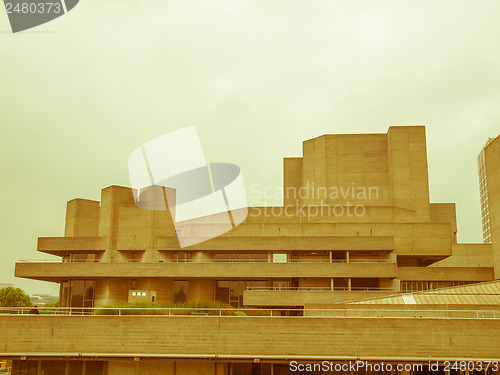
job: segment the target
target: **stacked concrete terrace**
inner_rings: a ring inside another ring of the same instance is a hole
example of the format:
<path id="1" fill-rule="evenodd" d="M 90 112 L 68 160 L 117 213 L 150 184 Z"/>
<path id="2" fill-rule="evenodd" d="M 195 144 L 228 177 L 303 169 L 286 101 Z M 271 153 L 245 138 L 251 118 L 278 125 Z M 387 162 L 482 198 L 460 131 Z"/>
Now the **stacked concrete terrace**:
<path id="1" fill-rule="evenodd" d="M 136 207 L 131 188 L 112 186 L 103 189 L 100 202 L 77 198 L 67 203 L 65 237 L 39 237 L 38 251 L 59 256 L 61 261 L 35 262 L 16 263 L 16 276 L 59 283 L 61 288 L 61 305 L 72 307 L 99 307 L 140 300 L 156 303 L 217 300 L 234 306 L 281 307 L 303 308 L 307 304 L 324 305 L 397 293 L 433 289 L 494 280 L 500 271 L 500 255 L 499 142 L 498 138 L 487 147 L 486 156 L 493 240 L 491 244 L 457 244 L 455 205 L 451 203 L 430 203 L 429 196 L 425 127 L 421 126 L 390 127 L 386 134 L 326 135 L 303 142 L 303 157 L 284 158 L 284 205 L 280 207 L 250 207 L 245 222 L 223 235 L 185 248 L 180 247 L 170 211 L 149 211 Z M 185 228 L 192 235 L 203 236 L 213 223 Z"/>

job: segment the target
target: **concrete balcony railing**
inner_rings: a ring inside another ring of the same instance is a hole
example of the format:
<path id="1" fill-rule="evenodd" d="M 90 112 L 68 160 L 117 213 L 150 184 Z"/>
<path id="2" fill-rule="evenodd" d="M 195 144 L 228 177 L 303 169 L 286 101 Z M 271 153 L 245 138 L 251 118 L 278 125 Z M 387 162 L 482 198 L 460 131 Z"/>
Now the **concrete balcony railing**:
<path id="1" fill-rule="evenodd" d="M 15 276 L 50 281 L 59 281 L 64 279 L 81 278 L 89 279 L 110 277 L 139 278 L 143 277 L 198 278 L 281 278 L 304 277 L 313 278 L 347 277 L 364 278 L 396 278 L 398 270 L 396 263 L 387 261 L 377 261 L 372 263 L 360 262 L 347 262 L 279 263 L 256 263 L 192 262 L 188 263 L 170 262 L 156 262 L 152 263 L 138 262 L 30 262 L 16 263 Z"/>
<path id="2" fill-rule="evenodd" d="M 63 259 L 62 261 L 46 260 L 21 260 L 20 263 L 102 263 L 153 263 L 151 264 L 158 263 L 271 263 L 275 264 L 282 263 L 351 263 L 396 263 L 396 259 L 383 259 L 375 258 L 359 259 L 355 258 L 347 259 L 289 259 L 286 261 L 273 261 L 266 259 L 218 259 L 198 260 L 186 258 L 187 259 L 168 259 L 164 258 L 158 259 L 148 259 L 144 260 L 134 259 L 81 259 L 76 258 L 72 259 Z"/>
<path id="3" fill-rule="evenodd" d="M 253 306 L 302 306 L 314 304 L 321 305 L 326 305 L 371 298 L 388 296 L 397 293 L 396 289 L 369 287 L 363 288 L 359 287 L 344 288 L 316 288 L 303 287 L 305 288 L 258 288 L 245 290 L 243 293 L 243 301 L 244 305 Z"/>
<path id="4" fill-rule="evenodd" d="M 192 251 L 220 251 L 224 250 L 239 251 L 302 251 L 300 250 L 311 251 L 312 248 L 317 251 L 344 250 L 373 251 L 390 251 L 394 250 L 394 238 L 391 236 L 259 236 L 220 236 L 188 247 L 187 250 Z M 179 250 L 178 241 L 176 237 L 158 237 L 157 242 L 157 250 Z"/>
<path id="5" fill-rule="evenodd" d="M 477 282 L 494 280 L 494 267 L 400 267 L 398 270 L 399 279 L 403 281 L 429 280 L 436 281 L 472 281 Z"/>
<path id="6" fill-rule="evenodd" d="M 198 307 L 153 307 L 145 308 L 121 307 L 37 307 L 35 315 L 32 307 L 0 307 L 0 316 L 20 315 L 27 316 L 31 315 L 58 316 L 65 315 L 94 316 L 161 316 L 166 318 L 180 316 L 229 317 L 234 318 L 245 317 L 279 317 L 283 316 L 306 317 L 326 317 L 331 318 L 354 317 L 388 317 L 393 318 L 397 317 L 410 318 L 440 318 L 449 319 L 456 318 L 479 319 L 500 319 L 499 305 L 484 307 L 477 310 L 460 308 L 456 309 L 442 308 L 430 308 L 426 306 L 411 306 L 405 305 L 401 306 L 393 305 L 383 307 L 379 306 L 341 305 L 341 308 L 266 308 L 243 307 L 239 308 L 226 307 L 220 308 Z"/>

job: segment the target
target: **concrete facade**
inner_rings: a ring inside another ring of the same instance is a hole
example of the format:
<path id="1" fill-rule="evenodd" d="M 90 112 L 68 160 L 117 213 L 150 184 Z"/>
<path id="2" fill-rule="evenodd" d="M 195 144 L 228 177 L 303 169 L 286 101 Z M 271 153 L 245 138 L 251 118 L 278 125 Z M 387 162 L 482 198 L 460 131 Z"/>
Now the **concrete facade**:
<path id="1" fill-rule="evenodd" d="M 236 228 L 218 237 L 184 248 L 180 247 L 169 210 L 149 211 L 136 207 L 131 188 L 112 186 L 103 189 L 100 202 L 76 198 L 67 204 L 65 237 L 39 237 L 38 251 L 60 256 L 61 262 L 21 262 L 16 264 L 16 276 L 60 283 L 62 307 L 92 307 L 115 306 L 128 302 L 135 291 L 142 291 L 158 305 L 216 300 L 240 309 L 251 307 L 280 309 L 295 308 L 304 316 L 227 317 L 51 316 L 0 318 L 0 329 L 12 339 L 4 346 L 3 355 L 14 358 L 29 351 L 33 357 L 95 356 L 105 361 L 107 374 L 213 374 L 222 375 L 288 373 L 277 365 L 292 358 L 385 358 L 412 361 L 461 358 L 476 360 L 495 359 L 500 351 L 498 320 L 494 311 L 481 318 L 472 310 L 455 317 L 446 314 L 436 319 L 431 311 L 419 320 L 411 310 L 395 317 L 372 310 L 316 316 L 307 311 L 308 307 L 332 309 L 337 304 L 364 299 L 500 279 L 500 139 L 493 140 L 484 151 L 492 244 L 457 244 L 457 224 L 454 203 L 431 203 L 429 199 L 425 127 L 410 127 L 390 127 L 386 134 L 326 135 L 303 142 L 303 157 L 284 158 L 283 207 L 249 207 L 247 219 Z M 181 229 L 203 238 L 214 223 L 205 223 Z M 16 335 L 15 330 L 22 325 L 30 334 Z M 243 371 L 235 361 L 242 361 L 251 367 Z M 279 367 L 264 367 L 265 360 Z"/>
<path id="2" fill-rule="evenodd" d="M 112 186 L 102 190 L 101 202 L 78 199 L 70 201 L 67 206 L 65 236 L 58 238 L 39 238 L 38 251 L 62 256 L 63 263 L 20 263 L 15 266 L 17 276 L 68 284 L 62 303 L 71 306 L 72 280 L 92 280 L 92 306 L 112 305 L 127 301 L 130 290 L 138 289 L 155 291 L 159 303 L 175 302 L 176 285 L 185 281 L 187 301 L 220 299 L 217 281 L 242 281 L 247 292 L 236 291 L 240 296 L 238 305 L 268 306 L 268 295 L 277 295 L 276 302 L 283 306 L 294 306 L 304 297 L 294 291 L 320 289 L 324 292 L 316 302 L 325 301 L 325 296 L 330 294 L 331 302 L 340 300 L 345 291 L 362 291 L 366 293 L 396 292 L 418 282 L 441 282 L 440 287 L 492 280 L 494 276 L 493 256 L 500 252 L 497 241 L 492 244 L 457 244 L 455 206 L 451 203 L 430 203 L 428 185 L 425 128 L 421 126 L 410 127 L 390 127 L 387 134 L 343 135 L 326 135 L 303 142 L 303 157 L 284 158 L 284 205 L 280 207 L 251 207 L 245 222 L 222 236 L 181 249 L 169 211 L 148 211 L 136 207 L 131 188 Z M 492 221 L 499 221 L 498 172 L 498 139 L 485 148 L 485 165 L 488 178 Z M 211 224 L 205 224 L 189 227 L 192 235 L 202 237 Z M 285 263 L 275 263 L 274 256 L 286 257 Z M 500 269 L 500 256 L 495 256 L 496 268 Z M 284 293 L 273 292 L 277 284 Z M 236 304 L 224 296 L 223 302 Z M 253 280 L 260 290 L 250 287 Z"/>

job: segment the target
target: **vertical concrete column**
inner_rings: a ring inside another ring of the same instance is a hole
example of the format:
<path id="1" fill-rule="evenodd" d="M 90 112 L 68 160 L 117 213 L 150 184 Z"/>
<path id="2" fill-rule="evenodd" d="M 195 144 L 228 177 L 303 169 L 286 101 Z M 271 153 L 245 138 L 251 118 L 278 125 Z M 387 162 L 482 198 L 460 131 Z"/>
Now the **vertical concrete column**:
<path id="1" fill-rule="evenodd" d="M 396 206 L 415 210 L 417 221 L 430 221 L 430 213 L 427 160 L 426 149 L 425 126 L 399 126 L 397 127 L 390 127 L 387 134 L 388 148 L 389 174 L 389 188 L 391 193 L 392 203 Z"/>
<path id="2" fill-rule="evenodd" d="M 116 304 L 128 301 L 128 292 L 132 287 L 132 279 L 126 278 L 101 278 L 96 280 L 95 285 L 95 300 L 94 304 L 96 308 L 97 307 Z"/>
<path id="3" fill-rule="evenodd" d="M 302 158 L 284 158 L 283 162 L 284 164 L 283 172 L 284 174 L 284 206 L 291 206 L 302 205 L 302 200 L 300 194 L 301 189 L 303 180 L 302 171 Z"/>
<path id="4" fill-rule="evenodd" d="M 157 261 L 165 257 L 165 254 L 160 253 L 157 248 L 157 241 L 159 236 L 165 237 L 170 236 L 174 236 L 175 232 L 175 227 L 170 209 L 169 204 L 174 204 L 175 200 L 175 189 L 172 189 L 164 187 L 156 186 L 155 194 L 160 195 L 159 200 L 163 197 L 165 204 L 165 210 L 155 210 L 149 211 L 147 234 L 147 245 L 145 249 L 144 259 Z M 175 205 L 172 210 L 175 212 Z M 168 193 L 168 200 L 167 197 L 167 191 Z"/>
<path id="5" fill-rule="evenodd" d="M 98 236 L 99 216 L 99 211 L 100 209 L 98 201 L 94 201 L 81 199 L 73 199 L 67 203 L 65 229 L 65 237 L 94 237 Z"/>
<path id="6" fill-rule="evenodd" d="M 351 291 L 351 279 L 349 276 L 348 281 L 348 291 Z"/>
<path id="7" fill-rule="evenodd" d="M 188 297 L 189 301 L 204 301 L 213 300 L 214 296 L 213 285 L 213 279 L 189 279 L 189 293 Z M 196 251 L 191 253 L 190 261 L 193 263 L 206 263 L 212 261 L 212 256 L 209 252 L 201 251 Z"/>
<path id="8" fill-rule="evenodd" d="M 117 186 L 111 186 L 101 191 L 101 206 L 98 231 L 98 236 L 103 237 L 107 237 L 107 244 L 106 251 L 101 255 L 101 260 L 110 260 L 118 258 L 119 256 L 116 249 L 117 229 L 118 229 L 117 216 L 118 211 Z"/>
<path id="9" fill-rule="evenodd" d="M 156 300 L 158 303 L 171 302 L 172 300 L 172 286 L 173 284 L 172 279 L 164 278 L 137 278 L 136 281 L 135 289 L 142 290 L 151 290 L 156 292 Z"/>

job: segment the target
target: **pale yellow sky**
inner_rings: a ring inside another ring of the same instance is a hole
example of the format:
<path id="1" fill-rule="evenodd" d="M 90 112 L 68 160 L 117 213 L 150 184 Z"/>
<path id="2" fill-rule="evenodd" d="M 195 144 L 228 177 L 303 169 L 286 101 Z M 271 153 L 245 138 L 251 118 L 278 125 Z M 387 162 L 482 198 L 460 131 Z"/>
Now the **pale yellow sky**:
<path id="1" fill-rule="evenodd" d="M 242 169 L 247 186 L 257 181 L 264 186 L 282 186 L 282 157 L 301 155 L 302 141 L 326 133 L 386 132 L 389 125 L 427 125 L 430 189 L 432 202 L 456 202 L 460 242 L 481 242 L 476 156 L 488 138 L 498 135 L 500 127 L 500 23 L 500 1 L 328 1 L 324 0 L 182 1 L 83 1 L 69 14 L 25 33 L 11 34 L 6 13 L 0 11 L 0 153 L 3 177 L 0 190 L 4 203 L 1 213 L 0 283 L 12 282 L 30 292 L 56 292 L 58 288 L 46 283 L 13 278 L 15 260 L 22 259 L 46 259 L 50 256 L 36 253 L 37 236 L 63 236 L 66 201 L 76 197 L 99 199 L 101 188 L 113 184 L 128 185 L 127 158 L 130 152 L 148 139 L 191 124 L 197 125 L 207 160 L 237 163 Z"/>

